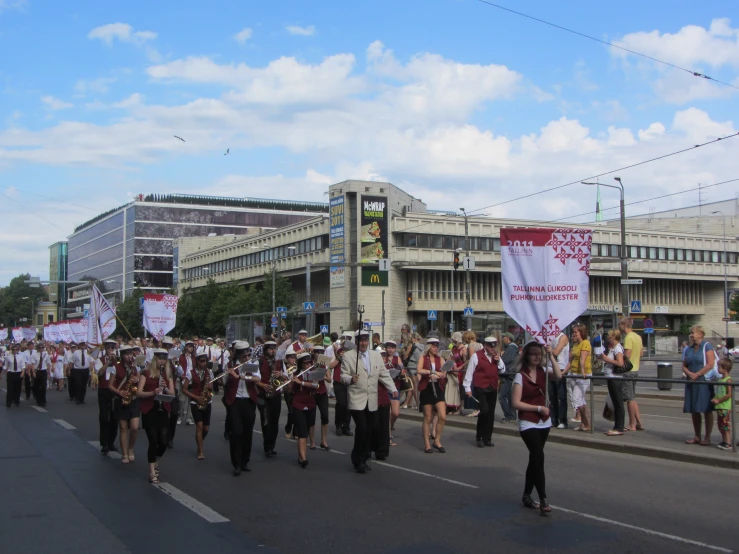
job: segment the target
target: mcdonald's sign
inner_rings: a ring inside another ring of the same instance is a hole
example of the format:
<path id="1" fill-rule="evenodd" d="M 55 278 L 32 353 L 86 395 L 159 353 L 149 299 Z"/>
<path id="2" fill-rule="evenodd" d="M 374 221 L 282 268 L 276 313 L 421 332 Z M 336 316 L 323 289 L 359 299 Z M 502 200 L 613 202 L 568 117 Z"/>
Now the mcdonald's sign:
<path id="1" fill-rule="evenodd" d="M 388 286 L 388 278 L 389 272 L 385 272 L 367 268 L 362 268 L 362 286 Z"/>

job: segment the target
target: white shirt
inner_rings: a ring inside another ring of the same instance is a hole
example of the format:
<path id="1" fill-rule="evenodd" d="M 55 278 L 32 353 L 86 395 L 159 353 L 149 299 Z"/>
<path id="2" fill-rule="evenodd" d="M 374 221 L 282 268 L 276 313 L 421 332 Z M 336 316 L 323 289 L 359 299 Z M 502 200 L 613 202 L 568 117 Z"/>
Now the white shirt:
<path id="1" fill-rule="evenodd" d="M 85 352 L 85 362 L 83 366 L 82 359 L 82 352 L 79 348 L 73 355 L 72 361 L 74 369 L 87 369 L 90 367 L 90 363 L 93 359 L 89 353 Z"/>
<path id="2" fill-rule="evenodd" d="M 470 359 L 468 364 L 463 383 L 464 388 L 466 392 L 471 392 L 471 388 L 473 380 L 473 376 L 478 364 L 478 357 L 476 352 Z M 505 365 L 503 362 L 501 357 L 499 357 L 498 368 L 499 373 L 505 373 Z M 484 352 L 484 354 L 492 364 L 492 356 Z"/>
<path id="3" fill-rule="evenodd" d="M 70 350 L 66 350 L 63 357 L 63 364 L 65 365 L 72 364 L 73 362 L 73 352 Z"/>
<path id="4" fill-rule="evenodd" d="M 332 344 L 325 348 L 325 356 L 330 357 L 332 358 L 334 355 L 334 345 Z"/>
<path id="5" fill-rule="evenodd" d="M 614 374 L 614 365 L 609 363 L 603 363 L 603 375 L 616 378 L 622 378 L 622 374 Z M 619 343 L 611 350 L 603 353 L 611 358 L 615 360 L 618 353 L 624 354 L 623 346 Z"/>
<path id="6" fill-rule="evenodd" d="M 242 378 L 239 381 L 236 396 L 236 398 L 249 398 L 249 396 L 246 385 L 247 385 L 247 381 Z M 239 373 L 244 376 L 248 379 L 254 376 L 261 378 L 261 374 L 257 371 L 256 373 L 245 371 L 247 366 L 245 366 L 239 370 Z"/>
<path id="7" fill-rule="evenodd" d="M 108 365 L 106 369 L 104 378 L 107 382 L 110 380 L 111 376 L 115 375 L 116 371 L 115 365 Z M 103 369 L 103 363 L 101 359 L 95 360 L 94 371 L 99 375 L 100 370 Z"/>
<path id="8" fill-rule="evenodd" d="M 519 431 L 525 431 L 531 429 L 544 429 L 552 427 L 551 417 L 545 420 L 541 420 L 537 423 L 533 423 L 525 420 L 519 419 Z M 519 372 L 514 378 L 514 386 L 516 385 L 523 386 L 523 375 Z M 553 371 L 549 368 L 547 368 L 547 373 Z"/>
<path id="9" fill-rule="evenodd" d="M 148 366 L 153 359 L 154 355 L 154 348 L 148 348 L 146 352 L 146 356 L 145 365 Z"/>
<path id="10" fill-rule="evenodd" d="M 33 366 L 36 371 L 42 370 L 47 372 L 50 366 L 51 358 L 47 352 L 42 352 L 34 351 L 30 358 L 29 363 Z M 41 361 L 41 367 L 38 366 Z"/>
<path id="11" fill-rule="evenodd" d="M 22 357 L 20 352 L 14 357 L 13 352 L 8 352 L 5 354 L 4 365 L 3 370 L 7 372 L 20 373 L 22 372 L 25 366 L 25 357 Z"/>
<path id="12" fill-rule="evenodd" d="M 561 371 L 569 364 L 570 350 L 569 340 L 567 340 L 564 347 L 560 353 L 557 357 L 557 362 Z M 550 345 L 553 351 L 555 349 L 561 337 L 566 335 L 561 333 L 551 341 Z M 551 366 L 551 363 L 548 359 L 548 365 Z"/>
<path id="13" fill-rule="evenodd" d="M 367 372 L 368 376 L 371 375 L 371 365 L 369 357 L 369 350 L 368 350 L 363 353 L 361 351 L 359 354 L 365 369 Z"/>

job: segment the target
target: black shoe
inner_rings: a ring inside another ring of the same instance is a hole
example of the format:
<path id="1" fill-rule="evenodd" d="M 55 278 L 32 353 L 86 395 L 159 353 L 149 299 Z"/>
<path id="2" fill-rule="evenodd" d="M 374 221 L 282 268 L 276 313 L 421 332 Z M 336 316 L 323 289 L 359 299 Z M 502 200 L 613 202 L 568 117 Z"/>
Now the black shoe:
<path id="1" fill-rule="evenodd" d="M 173 441 L 171 441 L 167 444 L 167 448 L 169 449 L 173 449 L 174 448 Z"/>
<path id="2" fill-rule="evenodd" d="M 270 458 L 274 455 L 272 452 L 273 451 L 265 451 L 265 457 Z"/>
<path id="3" fill-rule="evenodd" d="M 524 507 L 532 509 L 538 509 L 540 508 L 540 504 L 535 502 L 531 497 L 530 495 L 526 494 L 525 493 L 522 497 L 522 502 L 524 506 Z"/>
<path id="4" fill-rule="evenodd" d="M 109 449 L 107 448 L 102 448 L 100 452 L 102 453 L 100 454 L 107 455 L 109 453 Z"/>
<path id="5" fill-rule="evenodd" d="M 276 456 L 277 454 L 277 452 L 273 449 L 271 450 L 270 451 L 270 456 Z"/>
<path id="6" fill-rule="evenodd" d="M 19 403 L 15 403 L 15 406 L 18 407 L 21 405 Z"/>
<path id="7" fill-rule="evenodd" d="M 298 463 L 304 470 L 306 468 L 308 464 L 308 460 L 300 460 L 299 458 Z"/>
<path id="8" fill-rule="evenodd" d="M 476 442 L 478 448 L 484 448 L 484 444 L 482 440 L 483 439 L 477 439 Z"/>
<path id="9" fill-rule="evenodd" d="M 365 464 L 355 465 L 355 471 L 360 474 L 365 474 L 367 470 L 368 466 L 365 465 Z"/>
<path id="10" fill-rule="evenodd" d="M 540 511 L 542 515 L 545 515 L 551 512 L 552 510 L 548 503 L 546 498 L 542 498 L 544 499 L 540 499 Z"/>
<path id="11" fill-rule="evenodd" d="M 237 477 L 238 475 L 239 477 L 242 471 L 240 467 L 234 467 L 233 472 L 233 476 Z"/>
<path id="12" fill-rule="evenodd" d="M 78 401 L 76 403 L 77 407 L 78 406 L 82 404 L 82 402 Z"/>
<path id="13" fill-rule="evenodd" d="M 494 447 L 494 443 L 493 443 L 490 441 L 485 441 L 484 444 L 484 446 L 489 447 Z"/>
<path id="14" fill-rule="evenodd" d="M 341 428 L 337 428 L 336 431 L 336 436 L 342 436 L 343 434 L 343 430 Z"/>
<path id="15" fill-rule="evenodd" d="M 112 445 L 110 446 L 109 446 L 108 450 L 112 452 L 117 452 L 117 448 L 113 445 Z"/>
<path id="16" fill-rule="evenodd" d="M 228 441 L 230 440 L 230 433 L 228 431 L 224 431 L 224 439 Z"/>
<path id="17" fill-rule="evenodd" d="M 346 436 L 350 437 L 354 436 L 354 433 L 350 430 L 345 429 L 344 431 L 343 429 L 343 436 Z"/>
<path id="18" fill-rule="evenodd" d="M 247 463 L 243 464 L 242 464 L 240 469 L 244 472 L 249 472 L 251 471 Z"/>
<path id="19" fill-rule="evenodd" d="M 376 455 L 375 458 L 378 461 L 383 461 L 387 459 L 388 458 L 384 455 Z"/>

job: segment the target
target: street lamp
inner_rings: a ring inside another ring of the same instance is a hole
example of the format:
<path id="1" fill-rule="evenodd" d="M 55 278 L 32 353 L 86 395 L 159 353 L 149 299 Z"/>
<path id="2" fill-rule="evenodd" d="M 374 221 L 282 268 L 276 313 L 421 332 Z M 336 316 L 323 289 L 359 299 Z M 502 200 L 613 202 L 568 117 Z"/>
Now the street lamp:
<path id="1" fill-rule="evenodd" d="M 275 316 L 276 314 L 276 295 L 275 291 L 276 283 L 276 257 L 272 256 L 271 264 L 272 274 L 272 315 Z M 260 246 L 258 245 L 251 245 L 253 249 L 265 248 L 269 248 L 271 246 L 266 243 Z M 286 246 L 287 250 L 294 250 L 297 248 L 294 246 Z"/>
<path id="2" fill-rule="evenodd" d="M 728 294 L 727 271 L 727 265 L 728 261 L 726 237 L 726 219 L 722 211 L 718 210 L 711 212 L 713 214 L 721 214 L 723 226 L 723 241 L 724 251 L 723 255 L 724 269 L 724 311 L 725 333 L 724 342 L 728 339 L 729 332 L 728 311 Z"/>
<path id="3" fill-rule="evenodd" d="M 628 286 L 624 282 L 628 277 L 628 270 L 626 246 L 625 213 L 624 188 L 620 177 L 613 177 L 620 184 L 617 186 L 613 185 L 582 181 L 581 183 L 590 186 L 603 186 L 620 190 L 620 213 L 621 235 L 620 261 L 621 269 L 621 280 L 620 291 L 622 310 L 623 315 L 628 317 L 630 314 L 630 307 Z"/>

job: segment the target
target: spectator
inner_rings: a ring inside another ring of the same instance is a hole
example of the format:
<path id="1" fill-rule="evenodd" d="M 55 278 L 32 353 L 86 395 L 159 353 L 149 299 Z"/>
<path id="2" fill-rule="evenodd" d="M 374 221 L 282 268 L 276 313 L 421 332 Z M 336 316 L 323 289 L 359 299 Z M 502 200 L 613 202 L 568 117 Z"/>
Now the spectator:
<path id="1" fill-rule="evenodd" d="M 685 441 L 688 444 L 699 444 L 705 446 L 710 445 L 710 438 L 713 426 L 713 405 L 711 401 L 714 395 L 713 386 L 698 384 L 707 381 L 705 376 L 715 365 L 716 355 L 710 344 L 704 340 L 705 334 L 703 327 L 697 325 L 692 327 L 690 331 L 691 346 L 684 352 L 682 368 L 684 375 L 689 381 L 685 386 L 685 396 L 683 413 L 691 413 L 694 430 L 694 437 Z M 705 438 L 701 441 L 701 413 L 705 420 Z"/>
<path id="2" fill-rule="evenodd" d="M 729 354 L 728 350 L 723 344 L 719 343 L 716 347 L 715 351 L 717 355 L 719 360 L 721 359 L 728 358 Z"/>
<path id="3" fill-rule="evenodd" d="M 509 331 L 502 335 L 503 350 L 501 357 L 506 369 L 504 373 L 500 375 L 500 403 L 504 416 L 501 423 L 516 423 L 516 417 L 511 406 L 511 397 L 513 382 L 519 357 L 519 349 L 514 340 L 514 336 Z"/>
<path id="4" fill-rule="evenodd" d="M 552 420 L 552 424 L 559 429 L 564 429 L 568 428 L 567 412 L 567 386 L 565 378 L 559 380 L 549 380 L 549 391 Z M 565 368 L 569 360 L 570 349 L 568 337 L 561 331 L 558 336 L 554 337 L 550 344 L 551 348 L 560 368 Z"/>
<path id="5" fill-rule="evenodd" d="M 377 348 L 382 346 L 381 338 L 379 333 L 373 333 L 372 338 L 372 348 L 373 350 Z"/>
<path id="6" fill-rule="evenodd" d="M 625 418 L 623 396 L 623 384 L 617 379 L 622 377 L 622 375 L 614 372 L 615 368 L 624 366 L 624 350 L 621 344 L 621 335 L 619 330 L 612 330 L 608 332 L 606 339 L 606 351 L 600 357 L 603 362 L 603 375 L 614 378 L 607 381 L 608 391 L 613 405 L 614 419 L 614 425 L 613 429 L 605 433 L 608 436 L 620 436 L 624 434 L 624 426 Z"/>
<path id="7" fill-rule="evenodd" d="M 583 325 L 579 324 L 572 327 L 572 345 L 570 355 L 570 360 L 563 373 L 581 377 L 568 380 L 567 385 L 571 400 L 571 404 L 576 413 L 580 415 L 581 424 L 576 431 L 590 431 L 590 418 L 586 400 L 586 394 L 590 386 L 590 380 L 581 378 L 592 375 L 592 349 L 587 337 L 587 328 Z"/>
<path id="8" fill-rule="evenodd" d="M 424 349 L 420 343 L 421 337 L 418 333 L 414 333 L 410 336 L 411 342 L 407 350 L 408 354 L 407 360 L 405 366 L 413 382 L 414 386 L 413 390 L 407 394 L 405 404 L 401 407 L 405 409 L 409 408 L 411 400 L 413 400 L 413 407 L 419 406 L 418 387 L 418 378 L 417 373 L 418 363 L 423 353 Z"/>
<path id="9" fill-rule="evenodd" d="M 711 400 L 717 413 L 718 424 L 717 424 L 723 441 L 716 446 L 721 450 L 732 450 L 731 439 L 731 429 L 730 425 L 731 417 L 731 410 L 733 409 L 732 388 L 726 385 L 731 382 L 730 373 L 732 366 L 732 362 L 727 358 L 723 358 L 718 364 L 718 370 L 721 376 L 716 387 L 716 396 Z"/>
<path id="10" fill-rule="evenodd" d="M 639 408 L 635 398 L 636 381 L 632 380 L 638 378 L 639 373 L 640 361 L 643 349 L 643 345 L 641 337 L 632 330 L 633 322 L 632 318 L 621 318 L 619 322 L 619 329 L 623 338 L 624 356 L 631 361 L 633 367 L 631 371 L 622 374 L 623 378 L 623 398 L 626 403 L 629 416 L 629 421 L 628 430 L 633 431 L 637 430 L 642 431 L 644 430 L 641 420 Z"/>
<path id="11" fill-rule="evenodd" d="M 450 349 L 450 358 L 454 363 L 453 370 L 449 373 L 445 391 L 445 399 L 447 406 L 447 415 L 452 415 L 455 413 L 460 413 L 462 404 L 461 400 L 462 396 L 460 392 L 463 379 L 466 359 L 464 355 L 466 348 L 462 341 L 462 332 L 454 332 L 451 337 L 452 345 Z"/>

